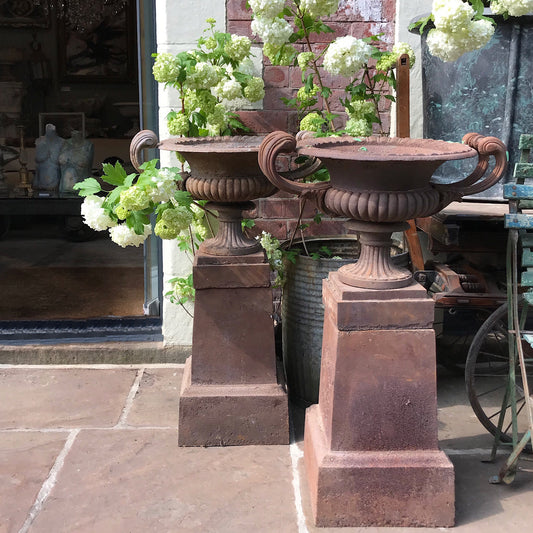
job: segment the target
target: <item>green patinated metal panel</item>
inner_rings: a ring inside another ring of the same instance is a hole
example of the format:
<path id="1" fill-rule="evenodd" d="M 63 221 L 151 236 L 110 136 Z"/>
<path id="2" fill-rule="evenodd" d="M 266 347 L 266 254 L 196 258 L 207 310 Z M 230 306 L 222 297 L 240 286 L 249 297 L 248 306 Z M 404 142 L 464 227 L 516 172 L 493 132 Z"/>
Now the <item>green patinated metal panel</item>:
<path id="1" fill-rule="evenodd" d="M 533 163 L 516 163 L 513 175 L 514 179 L 524 179 L 533 178 Z"/>
<path id="2" fill-rule="evenodd" d="M 430 55 L 424 37 L 422 39 L 422 69 L 424 109 L 424 137 L 460 142 L 464 134 L 471 131 L 498 137 L 508 145 L 510 158 L 509 167 L 503 181 L 511 181 L 515 163 L 520 161 L 519 144 L 520 134 L 533 132 L 533 15 L 518 18 L 511 18 L 505 21 L 500 17 L 495 17 L 498 23 L 495 35 L 487 46 L 480 50 L 465 54 L 458 61 L 446 63 Z M 464 162 L 447 162 L 437 170 L 436 176 L 440 181 L 453 182 L 469 173 L 475 164 L 475 159 Z M 484 198 L 502 199 L 502 182 L 479 195 Z M 529 140 L 526 136 L 522 143 L 529 145 L 533 136 L 529 135 Z"/>
<path id="3" fill-rule="evenodd" d="M 527 247 L 532 248 L 533 246 L 533 234 L 529 233 L 523 233 L 520 237 L 520 242 L 521 240 L 522 247 L 527 248 Z"/>
<path id="4" fill-rule="evenodd" d="M 533 148 L 533 134 L 523 134 L 520 136 L 519 145 L 519 149 L 524 150 L 528 150 Z"/>
<path id="5" fill-rule="evenodd" d="M 522 255 L 522 266 L 525 267 L 533 267 L 533 252 L 531 249 L 527 248 L 523 250 Z"/>
<path id="6" fill-rule="evenodd" d="M 521 285 L 525 287 L 533 287 L 533 270 L 529 269 L 523 272 L 522 271 L 521 280 Z"/>

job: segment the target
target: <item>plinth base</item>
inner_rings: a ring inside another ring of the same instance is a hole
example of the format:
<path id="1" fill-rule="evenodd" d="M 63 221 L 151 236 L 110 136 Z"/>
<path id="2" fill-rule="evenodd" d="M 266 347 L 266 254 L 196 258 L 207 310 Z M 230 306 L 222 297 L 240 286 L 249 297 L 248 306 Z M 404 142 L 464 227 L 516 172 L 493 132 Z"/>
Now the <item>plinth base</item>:
<path id="1" fill-rule="evenodd" d="M 350 526 L 355 527 L 369 526 L 420 527 L 449 527 L 454 525 L 454 474 L 453 465 L 441 450 L 365 451 L 330 451 L 321 419 L 319 405 L 314 405 L 307 410 L 306 417 L 304 458 L 311 494 L 312 509 L 316 525 L 324 527 Z"/>
<path id="2" fill-rule="evenodd" d="M 273 445 L 289 443 L 289 434 L 287 396 L 278 384 L 199 384 L 191 383 L 191 357 L 186 362 L 180 397 L 179 410 L 179 426 L 178 445 L 183 446 L 219 446 L 242 445 Z"/>

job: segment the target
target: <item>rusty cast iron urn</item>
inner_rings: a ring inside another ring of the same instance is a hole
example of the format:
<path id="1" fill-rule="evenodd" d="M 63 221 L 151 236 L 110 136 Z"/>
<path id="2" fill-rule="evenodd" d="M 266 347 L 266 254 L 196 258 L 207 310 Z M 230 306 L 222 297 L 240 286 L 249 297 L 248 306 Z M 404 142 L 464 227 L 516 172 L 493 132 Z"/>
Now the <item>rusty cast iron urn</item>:
<path id="1" fill-rule="evenodd" d="M 130 153 L 133 165 L 139 170 L 140 151 L 144 148 L 156 148 L 180 153 L 190 165 L 190 172 L 182 173 L 185 189 L 197 200 L 209 200 L 208 208 L 218 211 L 219 228 L 216 236 L 203 242 L 200 247 L 201 252 L 218 256 L 230 256 L 251 254 L 259 251 L 261 247 L 258 241 L 245 236 L 241 229 L 242 211 L 253 208 L 252 200 L 269 196 L 276 191 L 276 187 L 265 178 L 258 164 L 258 151 L 264 137 L 254 136 L 180 138 L 171 138 L 158 142 L 156 134 L 149 130 L 143 130 L 136 135 L 131 144 Z"/>
<path id="2" fill-rule="evenodd" d="M 338 272 L 342 282 L 353 287 L 381 289 L 405 287 L 412 283 L 412 275 L 408 270 L 393 264 L 390 255 L 391 233 L 407 228 L 406 220 L 433 215 L 451 202 L 487 189 L 499 180 L 506 168 L 506 147 L 499 139 L 472 133 L 465 135 L 462 144 L 430 139 L 375 137 L 359 139 L 348 137 L 328 137 L 316 138 L 306 134 L 297 138 L 278 130 L 266 136 L 259 151 L 259 164 L 264 173 L 275 186 L 282 190 L 314 199 L 321 211 L 330 215 L 349 218 L 348 229 L 360 233 L 361 251 L 358 261 L 340 268 Z M 330 181 L 325 183 L 301 183 L 289 180 L 276 171 L 276 160 L 281 153 L 295 153 L 320 161 L 330 174 Z M 478 164 L 469 176 L 451 184 L 434 183 L 430 180 L 437 168 L 446 161 L 471 158 L 478 156 Z M 496 159 L 491 173 L 486 176 L 491 155 Z"/>

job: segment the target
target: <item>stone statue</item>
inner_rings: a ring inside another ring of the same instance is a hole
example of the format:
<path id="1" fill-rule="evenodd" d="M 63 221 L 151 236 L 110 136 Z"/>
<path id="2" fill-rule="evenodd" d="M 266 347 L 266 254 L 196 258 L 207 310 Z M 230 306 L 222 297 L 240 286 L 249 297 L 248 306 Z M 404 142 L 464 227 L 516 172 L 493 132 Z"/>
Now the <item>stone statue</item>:
<path id="1" fill-rule="evenodd" d="M 34 183 L 34 187 L 39 190 L 53 191 L 57 191 L 60 179 L 59 155 L 64 142 L 63 138 L 59 137 L 53 124 L 47 124 L 46 127 L 45 135 L 40 137 L 36 140 L 36 147 L 35 156 L 36 170 Z"/>
<path id="2" fill-rule="evenodd" d="M 59 163 L 61 176 L 59 190 L 61 195 L 71 195 L 78 196 L 77 192 L 73 190 L 73 186 L 78 182 L 86 178 L 91 176 L 94 153 L 94 145 L 89 141 L 84 138 L 81 132 L 73 130 L 71 134 L 71 138 L 66 140 L 61 149 L 59 156 Z"/>

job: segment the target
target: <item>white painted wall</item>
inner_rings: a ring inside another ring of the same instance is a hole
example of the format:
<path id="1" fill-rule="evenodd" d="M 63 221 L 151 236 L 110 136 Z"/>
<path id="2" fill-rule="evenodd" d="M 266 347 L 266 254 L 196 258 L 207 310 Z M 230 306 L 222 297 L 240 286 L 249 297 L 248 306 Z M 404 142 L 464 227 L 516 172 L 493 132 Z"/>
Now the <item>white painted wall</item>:
<path id="1" fill-rule="evenodd" d="M 408 32 L 408 26 L 415 19 L 421 18 L 421 15 L 425 15 L 430 14 L 433 0 L 396 0 L 396 11 L 395 42 L 407 42 L 412 46 L 416 54 L 416 61 L 414 66 L 411 70 L 410 83 L 410 121 L 411 137 L 416 138 L 423 138 L 423 109 L 422 96 L 421 59 L 421 42 L 419 34 Z"/>
<path id="2" fill-rule="evenodd" d="M 225 0 L 156 0 L 157 47 L 157 51 L 175 53 L 193 48 L 207 25 L 205 21 L 209 18 L 214 18 L 217 22 L 217 29 L 225 32 L 226 16 Z M 192 345 L 192 320 L 180 306 L 171 303 L 164 298 L 162 309 L 164 340 L 166 344 L 185 345 Z M 179 252 L 174 241 L 163 241 L 163 269 L 165 285 L 163 292 L 169 290 L 166 281 L 171 278 L 186 275 L 191 271 L 191 259 L 185 254 Z M 160 138 L 164 139 L 169 137 L 166 125 L 166 116 L 171 109 L 179 108 L 179 104 L 176 100 L 175 91 L 165 90 L 160 84 L 159 89 L 159 124 Z M 172 153 L 161 151 L 161 165 L 166 166 L 177 166 L 175 157 Z"/>

